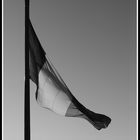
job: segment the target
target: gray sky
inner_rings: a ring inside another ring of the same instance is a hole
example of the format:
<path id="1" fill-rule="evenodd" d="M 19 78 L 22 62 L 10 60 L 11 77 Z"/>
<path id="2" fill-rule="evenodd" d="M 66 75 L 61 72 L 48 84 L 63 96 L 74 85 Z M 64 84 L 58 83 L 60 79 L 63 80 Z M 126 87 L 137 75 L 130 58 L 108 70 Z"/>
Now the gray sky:
<path id="1" fill-rule="evenodd" d="M 30 18 L 40 41 L 47 54 L 75 97 L 84 105 L 95 112 L 105 114 L 112 118 L 112 121 L 109 127 L 100 131 L 96 130 L 92 125 L 83 119 L 62 117 L 40 107 L 35 100 L 35 94 L 36 86 L 31 81 L 31 140 L 85 140 L 85 139 L 90 140 L 136 140 L 136 1 L 134 0 L 30 0 Z M 24 132 L 23 126 L 24 100 L 24 0 L 4 0 L 4 95 L 4 140 L 23 140 Z"/>

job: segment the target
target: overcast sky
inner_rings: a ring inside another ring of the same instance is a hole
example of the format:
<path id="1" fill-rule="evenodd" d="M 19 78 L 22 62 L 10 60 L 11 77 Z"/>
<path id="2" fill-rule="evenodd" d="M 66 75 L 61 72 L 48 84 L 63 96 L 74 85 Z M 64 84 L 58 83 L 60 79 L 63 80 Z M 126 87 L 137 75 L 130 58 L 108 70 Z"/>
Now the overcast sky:
<path id="1" fill-rule="evenodd" d="M 40 107 L 35 100 L 35 93 L 36 87 L 34 83 L 30 82 L 31 84 L 31 140 L 114 140 L 136 140 L 136 1 L 134 0 L 30 0 L 30 15 L 31 21 L 43 47 L 49 57 L 75 97 L 84 105 L 91 110 L 96 112 L 105 114 L 112 118 L 112 121 L 108 128 L 100 131 L 96 130 L 92 125 L 83 119 L 62 117 L 46 109 Z M 25 46 L 24 33 L 24 0 L 4 0 L 4 94 L 4 140 L 23 140 L 24 138 L 24 86 L 24 44 Z"/>

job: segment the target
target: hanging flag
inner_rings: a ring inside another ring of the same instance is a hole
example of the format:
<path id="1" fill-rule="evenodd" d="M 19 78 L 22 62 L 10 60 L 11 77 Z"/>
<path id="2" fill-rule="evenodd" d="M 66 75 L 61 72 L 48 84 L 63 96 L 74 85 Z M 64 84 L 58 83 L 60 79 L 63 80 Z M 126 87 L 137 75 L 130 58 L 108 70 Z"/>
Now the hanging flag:
<path id="1" fill-rule="evenodd" d="M 108 126 L 111 121 L 112 120 L 108 117 L 102 114 L 98 114 L 94 112 L 91 111 L 85 107 L 74 97 L 69 89 L 55 68 L 51 62 L 47 57 L 45 52 L 42 47 L 36 34 L 30 21 L 29 26 L 29 59 L 30 79 L 35 83 L 37 87 L 36 94 L 36 99 L 39 104 L 39 105 L 52 111 L 58 114 L 69 117 L 78 117 L 83 118 L 89 121 L 95 128 L 99 130 Z"/>

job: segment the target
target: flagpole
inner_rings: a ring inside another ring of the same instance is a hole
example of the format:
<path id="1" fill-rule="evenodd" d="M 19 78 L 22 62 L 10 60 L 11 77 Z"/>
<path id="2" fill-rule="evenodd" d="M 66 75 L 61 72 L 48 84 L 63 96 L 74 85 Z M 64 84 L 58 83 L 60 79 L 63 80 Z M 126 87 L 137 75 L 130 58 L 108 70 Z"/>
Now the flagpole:
<path id="1" fill-rule="evenodd" d="M 29 0 L 25 0 L 25 87 L 24 102 L 24 140 L 30 140 L 30 80 L 29 77 L 30 79 L 29 75 L 30 77 L 29 72 L 29 29 L 28 31 L 29 25 Z"/>

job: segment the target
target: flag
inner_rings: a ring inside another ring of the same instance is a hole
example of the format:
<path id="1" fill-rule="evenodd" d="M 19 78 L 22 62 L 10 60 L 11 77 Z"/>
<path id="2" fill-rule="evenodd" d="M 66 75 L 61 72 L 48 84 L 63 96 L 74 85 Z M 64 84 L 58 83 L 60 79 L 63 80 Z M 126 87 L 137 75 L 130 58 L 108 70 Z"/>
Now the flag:
<path id="1" fill-rule="evenodd" d="M 112 120 L 108 117 L 102 114 L 95 113 L 88 109 L 79 102 L 73 95 L 69 89 L 56 69 L 51 62 L 49 58 L 47 58 L 46 54 L 40 43 L 40 42 L 30 21 L 29 24 L 29 61 L 30 79 L 35 83 L 37 87 L 36 94 L 36 99 L 39 105 L 56 113 L 67 117 L 76 117 L 83 118 L 90 122 L 95 128 L 99 130 L 108 126 L 111 121 Z"/>

